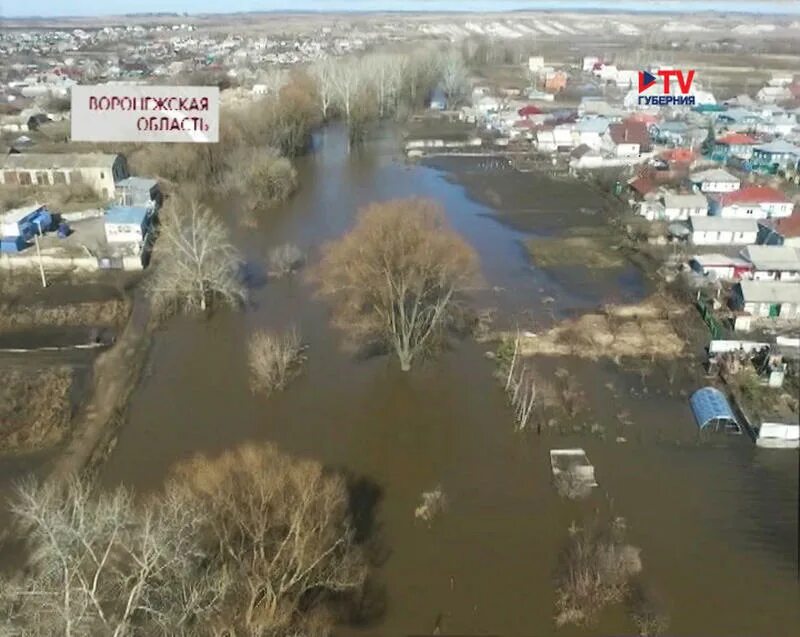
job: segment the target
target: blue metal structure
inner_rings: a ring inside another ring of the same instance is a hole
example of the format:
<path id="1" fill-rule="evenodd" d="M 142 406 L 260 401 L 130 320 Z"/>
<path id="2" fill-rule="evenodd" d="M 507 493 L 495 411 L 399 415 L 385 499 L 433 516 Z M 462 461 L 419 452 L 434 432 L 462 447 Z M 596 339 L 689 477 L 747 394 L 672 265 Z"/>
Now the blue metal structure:
<path id="1" fill-rule="evenodd" d="M 723 393 L 714 387 L 707 387 L 697 390 L 690 398 L 690 404 L 698 426 L 701 431 L 708 429 L 736 433 L 741 433 L 741 429 L 729 404 Z"/>

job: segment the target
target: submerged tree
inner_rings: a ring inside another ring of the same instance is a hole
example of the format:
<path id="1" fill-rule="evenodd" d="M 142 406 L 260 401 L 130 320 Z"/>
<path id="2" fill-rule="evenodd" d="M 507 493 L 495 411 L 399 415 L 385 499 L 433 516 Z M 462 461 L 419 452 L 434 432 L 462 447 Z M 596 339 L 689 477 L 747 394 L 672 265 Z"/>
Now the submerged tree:
<path id="1" fill-rule="evenodd" d="M 136 504 L 130 491 L 122 487 L 111 493 L 95 493 L 92 485 L 73 479 L 67 485 L 24 483 L 10 507 L 16 530 L 27 545 L 29 558 L 26 570 L 13 580 L 0 580 L 0 634 L 34 636 L 132 635 L 211 636 L 230 635 L 329 635 L 336 609 L 358 604 L 366 576 L 366 561 L 351 524 L 348 491 L 342 478 L 324 471 L 318 463 L 290 458 L 271 445 L 249 445 L 211 459 L 200 456 L 179 465 L 171 475 L 164 493 Z"/>
<path id="2" fill-rule="evenodd" d="M 325 472 L 318 463 L 293 459 L 281 453 L 272 445 L 248 445 L 213 459 L 199 456 L 178 466 L 167 488 L 177 500 L 190 502 L 206 513 L 203 552 L 209 556 L 209 569 L 229 576 L 220 607 L 224 610 L 215 623 L 215 634 L 238 635 L 282 635 L 325 634 L 318 623 L 333 602 L 359 595 L 365 582 L 366 564 L 363 552 L 357 544 L 350 516 L 348 493 L 343 479 Z"/>
<path id="3" fill-rule="evenodd" d="M 193 311 L 204 311 L 217 302 L 235 305 L 246 299 L 246 291 L 239 275 L 241 260 L 238 252 L 230 241 L 228 232 L 222 221 L 206 206 L 193 199 L 178 199 L 175 204 L 165 209 L 156 248 L 156 265 L 148 286 L 149 291 L 158 312 L 165 313 L 176 310 Z"/>
<path id="4" fill-rule="evenodd" d="M 372 204 L 361 210 L 355 227 L 342 238 L 327 245 L 316 275 L 322 294 L 333 299 L 335 306 L 335 323 L 346 332 L 354 344 L 361 346 L 379 346 L 393 349 L 398 357 L 403 371 L 409 370 L 413 361 L 432 347 L 455 318 L 463 294 L 477 277 L 477 256 L 470 246 L 454 231 L 447 227 L 442 210 L 435 202 L 422 199 L 403 199 Z"/>

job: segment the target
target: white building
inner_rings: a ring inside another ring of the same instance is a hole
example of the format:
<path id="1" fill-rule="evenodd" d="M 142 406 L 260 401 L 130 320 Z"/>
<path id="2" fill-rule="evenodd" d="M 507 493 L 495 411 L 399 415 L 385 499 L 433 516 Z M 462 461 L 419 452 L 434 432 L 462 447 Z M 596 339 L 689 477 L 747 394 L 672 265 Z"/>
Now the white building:
<path id="1" fill-rule="evenodd" d="M 721 217 L 703 216 L 690 217 L 691 233 L 691 241 L 696 245 L 750 245 L 756 243 L 758 232 L 758 225 L 754 219 L 734 219 Z"/>
<path id="2" fill-rule="evenodd" d="M 537 73 L 544 69 L 545 65 L 544 58 L 541 56 L 530 56 L 528 60 L 528 68 L 531 73 Z"/>
<path id="3" fill-rule="evenodd" d="M 741 253 L 744 258 L 752 264 L 752 279 L 760 281 L 800 281 L 800 248 L 783 245 L 748 245 Z"/>
<path id="4" fill-rule="evenodd" d="M 582 72 L 589 72 L 593 71 L 594 67 L 601 62 L 600 57 L 594 56 L 584 56 L 582 62 Z"/>
<path id="5" fill-rule="evenodd" d="M 130 206 L 114 206 L 107 211 L 104 220 L 106 238 L 109 243 L 124 244 L 136 245 L 140 250 L 150 226 L 151 216 L 147 208 Z"/>
<path id="6" fill-rule="evenodd" d="M 690 181 L 696 189 L 706 193 L 718 193 L 731 192 L 739 189 L 741 185 L 740 179 L 722 168 L 714 168 L 702 171 L 690 175 Z"/>
<path id="7" fill-rule="evenodd" d="M 708 213 L 708 202 L 705 196 L 699 193 L 687 194 L 680 194 L 668 193 L 663 196 L 664 214 L 664 218 L 671 221 L 678 220 L 685 220 L 698 215 L 706 216 Z"/>
<path id="8" fill-rule="evenodd" d="M 695 255 L 690 259 L 689 264 L 693 271 L 713 279 L 722 280 L 734 280 L 746 277 L 750 270 L 750 264 L 740 258 L 734 258 L 718 253 L 709 254 Z"/>
<path id="9" fill-rule="evenodd" d="M 755 318 L 766 319 L 782 319 L 796 321 L 800 318 L 800 285 L 793 282 L 752 281 L 742 281 L 734 287 L 731 301 L 734 309 L 746 312 Z"/>
<path id="10" fill-rule="evenodd" d="M 780 191 L 769 186 L 751 185 L 735 191 L 724 193 L 711 199 L 711 214 L 729 218 L 756 219 L 788 217 L 792 214 L 794 204 Z"/>
<path id="11" fill-rule="evenodd" d="M 0 184 L 29 186 L 36 185 L 48 186 L 53 185 L 82 183 L 89 184 L 104 200 L 114 196 L 116 183 L 128 176 L 127 165 L 123 155 L 94 153 L 84 154 L 73 153 L 51 154 L 24 153 L 7 155 L 0 158 Z"/>

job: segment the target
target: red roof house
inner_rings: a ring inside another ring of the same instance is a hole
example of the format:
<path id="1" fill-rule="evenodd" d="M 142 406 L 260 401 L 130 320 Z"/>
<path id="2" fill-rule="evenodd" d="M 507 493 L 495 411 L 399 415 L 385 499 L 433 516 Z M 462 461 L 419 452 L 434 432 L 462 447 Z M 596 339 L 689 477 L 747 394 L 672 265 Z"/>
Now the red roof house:
<path id="1" fill-rule="evenodd" d="M 729 133 L 715 140 L 715 143 L 732 146 L 749 145 L 754 145 L 760 142 L 750 135 L 739 133 Z"/>
<path id="2" fill-rule="evenodd" d="M 640 153 L 651 149 L 651 142 L 649 133 L 646 125 L 641 122 L 627 120 L 623 122 L 609 125 L 608 130 L 608 134 L 614 145 L 619 146 L 623 145 L 638 144 Z"/>
<path id="3" fill-rule="evenodd" d="M 735 191 L 722 194 L 712 198 L 711 213 L 726 217 L 753 218 L 779 218 L 791 216 L 794 205 L 783 192 L 773 187 L 760 185 L 749 185 Z"/>
<path id="4" fill-rule="evenodd" d="M 529 104 L 523 107 L 518 110 L 518 115 L 523 118 L 528 118 L 534 115 L 538 115 L 544 113 L 541 109 L 534 105 Z"/>

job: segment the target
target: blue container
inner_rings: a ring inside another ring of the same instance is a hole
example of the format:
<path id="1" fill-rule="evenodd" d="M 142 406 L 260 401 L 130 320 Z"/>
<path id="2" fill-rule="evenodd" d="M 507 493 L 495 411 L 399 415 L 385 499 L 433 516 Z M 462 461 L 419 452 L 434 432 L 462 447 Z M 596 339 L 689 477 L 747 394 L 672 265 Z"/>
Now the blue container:
<path id="1" fill-rule="evenodd" d="M 14 237 L 3 237 L 0 240 L 0 252 L 5 253 L 16 253 L 21 251 L 28 247 L 28 244 L 24 236 L 16 236 Z"/>

